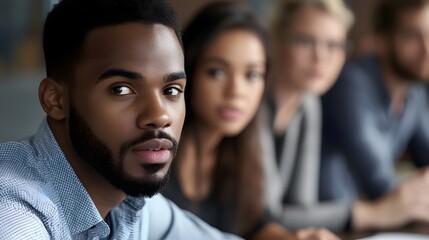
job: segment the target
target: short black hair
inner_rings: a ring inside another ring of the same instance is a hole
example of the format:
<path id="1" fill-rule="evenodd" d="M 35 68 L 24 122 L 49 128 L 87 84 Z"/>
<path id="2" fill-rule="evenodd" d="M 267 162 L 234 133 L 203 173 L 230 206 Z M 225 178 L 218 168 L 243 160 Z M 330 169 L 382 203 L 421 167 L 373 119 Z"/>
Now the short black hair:
<path id="1" fill-rule="evenodd" d="M 375 33 L 382 34 L 392 34 L 396 30 L 398 22 L 400 15 L 404 12 L 412 9 L 416 9 L 420 8 L 429 3 L 429 0 L 382 0 L 378 2 L 375 8 L 373 18 L 373 28 Z"/>
<path id="2" fill-rule="evenodd" d="M 145 24 L 154 24 L 158 23 L 166 26 L 174 30 L 179 41 L 181 44 L 180 24 L 176 12 L 167 0 L 63 0 L 54 6 L 53 10 L 49 13 L 45 22 L 43 36 L 43 45 L 47 76 L 54 78 L 67 78 L 72 76 L 76 65 L 80 56 L 82 46 L 86 37 L 90 31 L 100 27 L 108 26 L 131 22 L 139 22 Z"/>

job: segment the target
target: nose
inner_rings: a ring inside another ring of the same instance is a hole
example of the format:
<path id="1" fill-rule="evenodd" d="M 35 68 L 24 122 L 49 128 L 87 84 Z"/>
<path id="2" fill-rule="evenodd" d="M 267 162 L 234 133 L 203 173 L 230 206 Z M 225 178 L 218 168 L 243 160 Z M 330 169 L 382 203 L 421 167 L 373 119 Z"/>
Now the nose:
<path id="1" fill-rule="evenodd" d="M 330 53 L 327 44 L 318 42 L 314 44 L 313 56 L 315 61 L 317 62 L 324 61 L 324 60 Z"/>
<path id="2" fill-rule="evenodd" d="M 168 107 L 165 103 L 161 94 L 154 94 L 150 96 L 146 95 L 141 97 L 143 99 L 139 100 L 142 104 L 138 104 L 139 114 L 137 118 L 137 124 L 138 128 L 143 129 L 162 129 L 171 126 L 171 117 L 168 112 Z"/>
<path id="3" fill-rule="evenodd" d="M 225 96 L 230 98 L 240 96 L 243 91 L 244 91 L 244 87 L 242 83 L 245 81 L 244 76 L 239 75 L 241 74 L 235 73 L 237 74 L 233 74 L 232 76 L 228 81 L 225 87 L 226 87 L 225 92 Z"/>

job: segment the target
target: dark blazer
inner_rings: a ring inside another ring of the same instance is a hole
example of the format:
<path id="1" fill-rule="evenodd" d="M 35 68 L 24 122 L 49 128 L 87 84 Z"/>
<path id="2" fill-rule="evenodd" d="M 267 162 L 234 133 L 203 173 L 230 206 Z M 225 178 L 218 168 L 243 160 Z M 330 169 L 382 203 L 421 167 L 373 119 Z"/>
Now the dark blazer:
<path id="1" fill-rule="evenodd" d="M 306 227 L 325 227 L 336 231 L 344 229 L 350 216 L 350 203 L 346 202 L 332 202 L 322 203 L 318 201 L 319 183 L 320 161 L 321 133 L 321 105 L 319 96 L 307 95 L 303 97 L 301 106 L 291 120 L 287 129 L 279 162 L 277 164 L 274 138 L 273 121 L 275 113 L 275 109 L 269 106 L 267 103 L 263 105 L 261 113 L 262 122 L 261 141 L 263 152 L 263 163 L 266 179 L 266 200 L 270 210 L 287 227 L 291 230 Z"/>

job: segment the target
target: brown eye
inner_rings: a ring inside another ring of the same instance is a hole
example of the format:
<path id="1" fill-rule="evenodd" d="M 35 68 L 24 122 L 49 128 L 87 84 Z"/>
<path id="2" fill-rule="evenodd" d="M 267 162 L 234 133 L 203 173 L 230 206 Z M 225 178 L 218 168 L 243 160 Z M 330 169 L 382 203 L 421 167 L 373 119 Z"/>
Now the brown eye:
<path id="1" fill-rule="evenodd" d="M 215 79 L 224 79 L 226 75 L 226 73 L 222 70 L 214 68 L 210 69 L 207 72 L 209 76 Z"/>
<path id="2" fill-rule="evenodd" d="M 246 78 L 250 81 L 255 81 L 262 80 L 264 78 L 263 74 L 262 74 L 259 72 L 253 71 L 251 71 L 246 74 Z"/>
<path id="3" fill-rule="evenodd" d="M 164 95 L 171 96 L 176 96 L 180 95 L 183 91 L 181 89 L 174 87 L 168 87 L 170 88 L 166 88 L 163 92 Z"/>
<path id="4" fill-rule="evenodd" d="M 328 41 L 327 44 L 328 49 L 332 52 L 333 51 L 341 51 L 346 49 L 346 43 L 334 41 Z"/>
<path id="5" fill-rule="evenodd" d="M 125 86 L 116 86 L 111 89 L 111 92 L 116 95 L 122 95 L 120 96 L 125 95 L 134 94 L 134 93 L 129 87 Z"/>

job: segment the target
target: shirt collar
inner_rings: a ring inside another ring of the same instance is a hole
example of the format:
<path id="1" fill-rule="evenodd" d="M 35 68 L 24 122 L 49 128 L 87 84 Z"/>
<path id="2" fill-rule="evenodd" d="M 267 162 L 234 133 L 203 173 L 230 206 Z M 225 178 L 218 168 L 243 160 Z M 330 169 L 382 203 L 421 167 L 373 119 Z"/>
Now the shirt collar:
<path id="1" fill-rule="evenodd" d="M 46 179 L 53 187 L 59 201 L 62 214 L 66 221 L 72 235 L 90 229 L 90 228 L 103 220 L 91 198 L 72 168 L 56 140 L 48 124 L 47 118 L 45 119 L 35 136 L 36 148 L 38 153 L 43 158 L 44 166 L 47 168 L 49 175 Z"/>
<path id="2" fill-rule="evenodd" d="M 386 85 L 384 76 L 381 69 L 381 65 L 380 60 L 377 56 L 373 54 L 369 54 L 369 55 L 362 57 L 361 64 L 366 65 L 365 67 L 370 70 L 375 77 L 374 79 L 377 93 L 383 103 L 385 109 L 390 109 L 391 105 L 391 97 Z M 413 97 L 419 89 L 421 84 L 417 82 L 411 84 L 409 89 L 407 93 L 405 105 L 409 105 L 413 101 Z"/>

